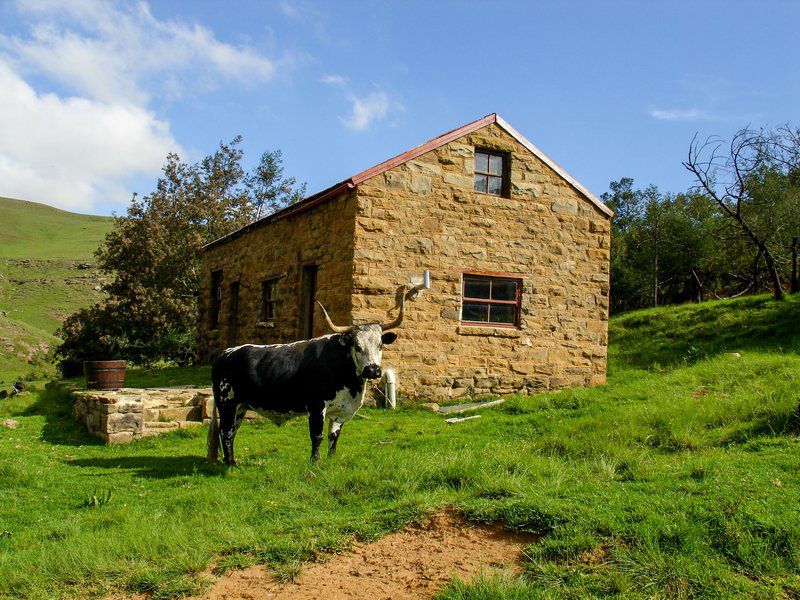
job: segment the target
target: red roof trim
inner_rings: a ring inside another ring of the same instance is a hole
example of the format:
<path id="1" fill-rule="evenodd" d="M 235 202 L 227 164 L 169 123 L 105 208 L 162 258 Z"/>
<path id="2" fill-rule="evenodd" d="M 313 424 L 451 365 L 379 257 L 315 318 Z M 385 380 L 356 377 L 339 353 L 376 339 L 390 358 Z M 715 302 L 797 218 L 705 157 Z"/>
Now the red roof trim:
<path id="1" fill-rule="evenodd" d="M 496 122 L 497 115 L 493 113 L 480 119 L 450 131 L 442 135 L 366 170 L 350 178 L 353 183 L 357 185 L 368 179 L 420 156 L 425 153 L 435 149 L 456 139 L 479 129 L 489 124 Z"/>

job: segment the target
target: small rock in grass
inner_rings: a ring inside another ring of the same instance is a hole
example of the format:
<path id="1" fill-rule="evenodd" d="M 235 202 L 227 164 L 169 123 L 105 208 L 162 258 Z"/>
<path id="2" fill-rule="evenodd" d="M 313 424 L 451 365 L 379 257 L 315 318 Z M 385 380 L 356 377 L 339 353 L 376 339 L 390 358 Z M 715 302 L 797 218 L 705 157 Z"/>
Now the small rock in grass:
<path id="1" fill-rule="evenodd" d="M 12 419 L 7 419 L 2 422 L 2 426 L 11 429 L 15 429 L 18 427 L 18 423 L 16 420 Z"/>
<path id="2" fill-rule="evenodd" d="M 432 402 L 428 403 L 424 403 L 420 404 L 421 407 L 428 408 L 434 411 L 438 411 L 440 407 L 439 404 Z"/>
<path id="3" fill-rule="evenodd" d="M 738 352 L 730 352 L 725 354 L 727 356 L 738 358 L 742 355 Z"/>
<path id="4" fill-rule="evenodd" d="M 22 381 L 18 381 L 14 383 L 14 389 L 18 391 L 16 392 L 21 392 L 26 390 L 27 388 L 26 384 Z"/>
<path id="5" fill-rule="evenodd" d="M 782 487 L 785 485 L 778 479 L 774 479 L 772 482 L 772 484 L 776 487 Z"/>
<path id="6" fill-rule="evenodd" d="M 7 390 L 3 389 L 4 390 L 0 390 L 0 399 L 4 399 L 8 397 L 8 395 L 9 395 Z"/>

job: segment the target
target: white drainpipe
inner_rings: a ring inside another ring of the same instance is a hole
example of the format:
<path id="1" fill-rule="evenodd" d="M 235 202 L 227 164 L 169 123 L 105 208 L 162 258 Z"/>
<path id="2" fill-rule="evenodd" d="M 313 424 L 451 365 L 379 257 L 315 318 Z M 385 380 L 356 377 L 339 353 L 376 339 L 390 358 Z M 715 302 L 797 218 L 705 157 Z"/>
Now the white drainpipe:
<path id="1" fill-rule="evenodd" d="M 387 408 L 396 409 L 396 399 L 397 377 L 393 369 L 387 368 L 384 372 L 385 384 L 384 391 Z"/>

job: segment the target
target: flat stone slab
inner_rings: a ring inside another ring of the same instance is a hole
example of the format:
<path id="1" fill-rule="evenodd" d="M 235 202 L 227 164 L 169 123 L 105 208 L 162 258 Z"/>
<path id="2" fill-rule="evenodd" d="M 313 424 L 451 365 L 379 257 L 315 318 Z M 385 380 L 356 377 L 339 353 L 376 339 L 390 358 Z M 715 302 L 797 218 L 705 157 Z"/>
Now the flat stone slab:
<path id="1" fill-rule="evenodd" d="M 470 420 L 475 419 L 481 418 L 482 415 L 471 415 L 464 417 L 454 417 L 446 419 L 445 420 L 447 423 L 452 424 L 458 423 Z"/>
<path id="2" fill-rule="evenodd" d="M 504 398 L 483 402 L 475 402 L 444 406 L 440 406 L 437 411 L 440 414 L 457 414 L 470 412 L 499 405 L 505 402 Z"/>

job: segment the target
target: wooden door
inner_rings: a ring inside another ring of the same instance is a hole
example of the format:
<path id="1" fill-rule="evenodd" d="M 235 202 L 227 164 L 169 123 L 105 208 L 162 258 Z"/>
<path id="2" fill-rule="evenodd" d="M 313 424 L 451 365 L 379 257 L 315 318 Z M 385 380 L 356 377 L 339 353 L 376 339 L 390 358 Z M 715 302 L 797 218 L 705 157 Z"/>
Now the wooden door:
<path id="1" fill-rule="evenodd" d="M 314 318 L 316 295 L 317 273 L 318 269 L 317 265 L 304 265 L 302 272 L 302 301 L 301 305 L 302 309 L 301 320 L 301 339 L 309 339 L 313 337 L 314 325 Z"/>
<path id="2" fill-rule="evenodd" d="M 233 347 L 237 345 L 238 331 L 239 293 L 240 283 L 237 281 L 230 284 L 230 308 L 228 318 L 228 347 Z"/>

